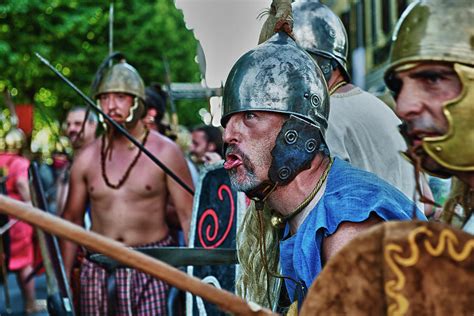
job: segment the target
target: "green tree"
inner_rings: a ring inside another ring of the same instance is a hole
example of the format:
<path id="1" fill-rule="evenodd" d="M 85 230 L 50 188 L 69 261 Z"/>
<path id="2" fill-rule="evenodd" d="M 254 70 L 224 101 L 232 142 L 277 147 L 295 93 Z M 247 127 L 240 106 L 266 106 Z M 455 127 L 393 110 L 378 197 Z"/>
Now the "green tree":
<path id="1" fill-rule="evenodd" d="M 63 120 L 66 112 L 72 105 L 85 103 L 34 56 L 34 52 L 38 52 L 50 61 L 53 65 L 82 90 L 87 93 L 98 66 L 108 54 L 109 1 L 44 0 L 4 0 L 0 7 L 0 91 L 7 88 L 13 93 L 15 103 L 31 103 L 35 105 L 35 129 L 40 129 L 46 124 Z M 181 10 L 176 9 L 173 0 L 138 1 L 122 0 L 114 2 L 114 50 L 123 52 L 127 57 L 128 62 L 135 66 L 142 76 L 146 83 L 157 82 L 164 82 L 165 76 L 162 56 L 166 57 L 170 65 L 172 82 L 198 82 L 200 78 L 199 67 L 194 61 L 197 42 L 192 32 L 186 29 Z M 205 106 L 206 102 L 199 102 L 189 107 L 178 106 L 178 114 L 182 123 L 192 125 L 198 122 L 199 118 L 197 112 L 199 108 Z"/>

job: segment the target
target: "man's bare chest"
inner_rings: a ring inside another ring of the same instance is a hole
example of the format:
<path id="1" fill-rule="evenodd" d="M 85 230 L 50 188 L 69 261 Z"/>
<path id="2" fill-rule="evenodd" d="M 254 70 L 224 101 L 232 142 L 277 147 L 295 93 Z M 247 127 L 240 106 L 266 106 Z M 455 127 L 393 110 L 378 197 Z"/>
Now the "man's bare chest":
<path id="1" fill-rule="evenodd" d="M 86 175 L 87 190 L 91 198 L 100 198 L 105 196 L 116 195 L 121 199 L 126 197 L 130 199 L 156 197 L 166 193 L 166 177 L 163 171 L 157 166 L 152 163 L 149 158 L 142 155 L 137 161 L 135 165 L 131 166 L 131 159 L 128 157 L 114 157 L 110 160 L 106 159 L 105 164 L 99 164 L 94 166 L 89 169 Z"/>

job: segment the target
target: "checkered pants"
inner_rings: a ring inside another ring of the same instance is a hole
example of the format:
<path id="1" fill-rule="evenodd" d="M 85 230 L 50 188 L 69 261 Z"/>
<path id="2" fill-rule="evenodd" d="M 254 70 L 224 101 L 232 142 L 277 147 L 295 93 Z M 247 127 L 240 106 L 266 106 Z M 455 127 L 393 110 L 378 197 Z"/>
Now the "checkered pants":
<path id="1" fill-rule="evenodd" d="M 166 315 L 167 294 L 170 286 L 164 282 L 146 274 L 130 268 L 119 268 L 115 270 L 116 286 L 116 315 Z M 92 262 L 84 258 L 81 268 L 81 274 L 80 278 L 81 288 L 80 307 L 82 315 L 90 316 L 95 315 L 100 316 L 107 315 L 107 273 L 103 268 Z M 172 237 L 169 236 L 161 241 L 139 247 L 159 247 L 170 246 L 174 244 Z"/>

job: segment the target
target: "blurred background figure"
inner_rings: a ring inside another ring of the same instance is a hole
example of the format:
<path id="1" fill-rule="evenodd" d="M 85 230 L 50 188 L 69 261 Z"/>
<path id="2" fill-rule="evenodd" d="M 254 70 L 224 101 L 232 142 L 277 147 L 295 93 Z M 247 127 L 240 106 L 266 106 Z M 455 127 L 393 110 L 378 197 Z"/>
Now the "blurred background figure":
<path id="1" fill-rule="evenodd" d="M 153 84 L 145 88 L 147 112 L 143 120 L 144 124 L 150 129 L 156 130 L 161 134 L 167 136 L 175 141 L 175 136 L 171 134 L 171 130 L 170 125 L 165 122 L 164 117 L 165 119 L 166 110 L 167 94 L 162 90 L 161 85 L 157 84 Z"/>
<path id="2" fill-rule="evenodd" d="M 61 136 L 56 144 L 55 152 L 53 154 L 53 166 L 58 175 L 56 185 L 57 191 L 56 195 L 57 205 L 56 213 L 61 214 L 63 211 L 68 194 L 69 188 L 69 178 L 71 162 L 70 160 L 80 152 L 84 148 L 95 140 L 98 124 L 98 119 L 95 113 L 82 106 L 76 106 L 71 109 L 66 116 L 65 127 L 65 132 L 69 141 L 69 142 Z M 72 155 L 68 155 L 69 150 L 68 149 L 68 144 L 72 145 L 73 150 Z M 87 219 L 85 223 L 89 223 Z"/>
<path id="3" fill-rule="evenodd" d="M 35 287 L 35 281 L 33 277 L 26 281 L 34 269 L 34 254 L 33 227 L 26 223 L 19 221 L 13 218 L 9 218 L 10 223 L 15 224 L 9 229 L 10 244 L 9 242 L 10 255 L 8 266 L 9 270 L 15 272 L 25 304 L 25 312 L 28 314 L 38 312 L 44 308 L 36 304 Z M 22 156 L 22 150 L 26 143 L 26 138 L 24 133 L 20 128 L 12 127 L 6 134 L 0 143 L 0 168 L 4 182 L 4 186 L 6 195 L 14 199 L 28 203 L 31 203 L 28 178 L 28 169 L 30 164 L 29 160 Z"/>
<path id="4" fill-rule="evenodd" d="M 145 88 L 147 112 L 143 120 L 144 124 L 150 129 L 156 130 L 161 134 L 171 139 L 176 142 L 185 155 L 185 159 L 193 180 L 193 184 L 196 186 L 199 179 L 199 174 L 197 168 L 189 158 L 189 151 L 191 140 L 191 136 L 189 130 L 184 126 L 178 125 L 173 131 L 168 121 L 166 111 L 167 94 L 162 89 L 160 84 L 155 83 Z M 168 211 L 167 217 L 170 222 L 178 225 L 177 215 L 172 212 Z M 169 206 L 167 210 L 172 209 L 175 207 Z"/>
<path id="5" fill-rule="evenodd" d="M 75 154 L 87 145 L 91 143 L 95 139 L 98 121 L 97 116 L 94 112 L 90 111 L 85 107 L 81 106 L 76 106 L 71 109 L 68 113 L 66 118 L 65 127 L 67 136 L 70 140 L 74 150 L 74 154 Z"/>
<path id="6" fill-rule="evenodd" d="M 384 102 L 355 85 L 351 83 L 347 62 L 349 47 L 349 41 L 345 27 L 339 17 L 327 6 L 316 1 L 298 1 L 293 3 L 294 25 L 294 32 L 297 43 L 310 54 L 320 67 L 323 73 L 329 89 L 330 99 L 329 125 L 326 134 L 326 140 L 332 156 L 336 156 L 361 169 L 375 174 L 394 186 L 415 202 L 414 195 L 416 186 L 413 167 L 398 152 L 406 150 L 406 145 L 397 128 L 401 123 L 393 111 Z M 424 195 L 431 198 L 429 187 L 424 180 Z M 419 209 L 430 210 L 432 206 L 417 202 Z"/>
<path id="7" fill-rule="evenodd" d="M 205 164 L 211 164 L 217 162 L 222 159 L 223 142 L 222 137 L 222 132 L 220 128 L 214 126 L 206 125 L 202 125 L 193 129 L 191 134 L 192 136 L 192 140 L 189 149 L 190 154 L 191 158 L 198 168 Z"/>

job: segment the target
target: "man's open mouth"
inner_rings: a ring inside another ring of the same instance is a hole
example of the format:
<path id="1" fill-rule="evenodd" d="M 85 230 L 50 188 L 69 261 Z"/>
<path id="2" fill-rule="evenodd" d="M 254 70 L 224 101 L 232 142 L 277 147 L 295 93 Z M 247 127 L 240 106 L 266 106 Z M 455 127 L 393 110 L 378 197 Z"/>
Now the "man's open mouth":
<path id="1" fill-rule="evenodd" d="M 224 167 L 226 170 L 230 170 L 231 169 L 236 168 L 241 165 L 242 165 L 242 161 L 241 157 L 237 155 L 232 153 L 228 153 L 226 156 L 226 158 L 224 163 Z"/>

